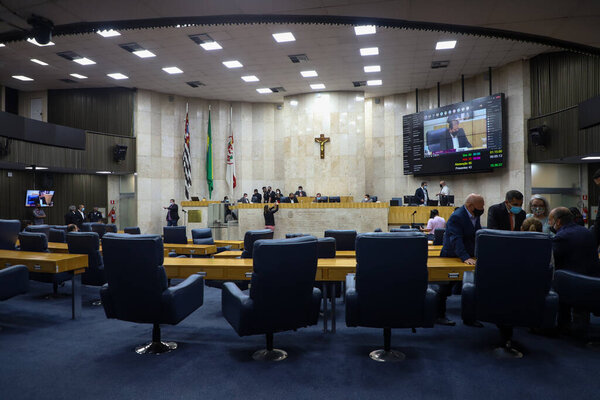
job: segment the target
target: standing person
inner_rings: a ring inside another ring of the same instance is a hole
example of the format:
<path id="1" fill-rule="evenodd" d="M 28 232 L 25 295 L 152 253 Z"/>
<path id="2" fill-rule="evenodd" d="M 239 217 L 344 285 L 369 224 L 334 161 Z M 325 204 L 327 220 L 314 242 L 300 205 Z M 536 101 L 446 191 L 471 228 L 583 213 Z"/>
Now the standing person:
<path id="1" fill-rule="evenodd" d="M 430 211 L 430 218 L 427 224 L 426 229 L 428 232 L 428 240 L 434 240 L 435 236 L 435 229 L 441 229 L 445 228 L 446 224 L 445 219 L 439 216 L 439 212 L 436 208 Z"/>
<path id="2" fill-rule="evenodd" d="M 269 229 L 274 232 L 275 226 L 274 215 L 278 210 L 278 204 L 276 204 L 275 207 L 270 207 L 267 205 L 264 206 L 265 229 Z"/>
<path id="3" fill-rule="evenodd" d="M 446 196 L 450 195 L 450 190 L 445 181 L 441 180 L 443 181 L 440 181 L 440 192 L 436 195 L 439 196 Z"/>
<path id="4" fill-rule="evenodd" d="M 294 193 L 296 197 L 306 197 L 307 195 L 305 191 L 304 191 L 302 186 L 298 186 L 298 190 Z"/>
<path id="5" fill-rule="evenodd" d="M 67 214 L 66 213 L 64 217 L 65 219 L 65 225 L 76 224 L 76 208 L 74 205 L 70 205 Z"/>
<path id="6" fill-rule="evenodd" d="M 91 222 L 98 222 L 102 220 L 103 219 L 103 215 L 102 214 L 98 209 L 98 207 L 94 207 L 92 211 L 88 214 L 88 221 Z"/>
<path id="7" fill-rule="evenodd" d="M 83 222 L 84 222 L 84 215 L 82 211 L 81 212 L 82 205 L 78 206 L 81 208 L 77 209 L 76 210 L 75 206 L 71 206 L 70 208 L 72 207 L 72 210 L 70 218 L 70 223 L 74 224 L 81 230 Z"/>
<path id="8" fill-rule="evenodd" d="M 522 210 L 523 200 L 523 194 L 516 190 L 511 190 L 506 193 L 504 202 L 497 204 L 491 206 L 488 211 L 487 228 L 490 229 L 494 229 L 512 231 L 520 231 L 521 225 L 526 217 L 526 213 Z"/>
<path id="9" fill-rule="evenodd" d="M 274 199 L 275 202 L 280 202 L 280 201 L 283 196 L 280 189 L 276 189 Z"/>
<path id="10" fill-rule="evenodd" d="M 440 257 L 458 257 L 466 264 L 471 265 L 475 265 L 476 261 L 474 257 L 475 249 L 475 240 L 476 232 L 481 229 L 480 218 L 484 211 L 484 199 L 481 195 L 472 193 L 466 198 L 463 206 L 457 209 L 450 217 L 447 223 Z M 446 299 L 452 292 L 453 283 L 438 285 L 438 306 L 436 323 L 443 325 L 455 326 L 455 322 L 450 320 L 446 317 Z M 467 325 L 479 327 L 483 325 L 477 321 L 463 321 Z"/>
<path id="11" fill-rule="evenodd" d="M 264 203 L 268 203 L 269 194 L 266 186 L 263 186 L 262 189 L 262 199 Z"/>
<path id="12" fill-rule="evenodd" d="M 530 213 L 526 215 L 526 218 L 534 218 L 541 222 L 542 226 L 542 231 L 547 234 L 551 233 L 549 228 L 548 217 L 550 211 L 549 202 L 542 196 L 537 194 L 532 196 L 529 202 L 529 211 Z"/>
<path id="13" fill-rule="evenodd" d="M 425 182 L 421 182 L 421 186 L 420 187 L 416 189 L 415 194 L 416 200 L 417 198 L 417 203 L 421 205 L 427 205 L 429 199 L 428 195 L 427 186 L 427 182 L 423 181 Z"/>
<path id="14" fill-rule="evenodd" d="M 40 203 L 37 203 L 33 211 L 33 224 L 36 225 L 40 225 L 44 224 L 44 218 L 46 218 L 46 216 L 44 212 L 41 208 L 39 204 Z"/>
<path id="15" fill-rule="evenodd" d="M 261 203 L 262 201 L 262 196 L 258 191 L 258 189 L 254 189 L 254 191 L 251 200 L 252 203 Z"/>
<path id="16" fill-rule="evenodd" d="M 178 207 L 174 199 L 170 199 L 170 205 L 166 207 L 163 207 L 163 209 L 168 209 L 166 218 L 167 222 L 167 226 L 177 226 L 177 222 L 179 219 L 178 211 Z"/>
<path id="17" fill-rule="evenodd" d="M 80 204 L 77 211 L 80 215 L 81 217 L 81 223 L 86 222 L 86 216 L 84 212 L 85 210 L 85 206 L 82 204 Z"/>

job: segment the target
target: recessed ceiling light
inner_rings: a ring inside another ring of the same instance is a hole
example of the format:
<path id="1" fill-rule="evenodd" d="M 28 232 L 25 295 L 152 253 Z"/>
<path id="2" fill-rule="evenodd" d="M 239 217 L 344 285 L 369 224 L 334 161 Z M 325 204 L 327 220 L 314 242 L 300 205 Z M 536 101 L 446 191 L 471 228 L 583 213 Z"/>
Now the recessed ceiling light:
<path id="1" fill-rule="evenodd" d="M 97 174 L 112 174 L 112 172 L 110 171 L 96 171 Z"/>
<path id="2" fill-rule="evenodd" d="M 580 160 L 600 160 L 600 156 L 586 156 L 588 157 L 584 157 Z"/>
<path id="3" fill-rule="evenodd" d="M 170 74 L 178 74 L 183 73 L 183 71 L 177 67 L 166 67 L 162 68 L 162 70 Z"/>
<path id="4" fill-rule="evenodd" d="M 367 83 L 368 86 L 377 86 L 382 85 L 382 80 L 368 80 Z"/>
<path id="5" fill-rule="evenodd" d="M 223 64 L 228 68 L 240 68 L 244 66 L 238 61 L 236 60 L 230 60 L 232 61 L 224 61 Z"/>
<path id="6" fill-rule="evenodd" d="M 360 51 L 361 56 L 365 56 L 378 55 L 379 53 L 378 47 L 373 47 L 369 48 L 361 48 Z"/>
<path id="7" fill-rule="evenodd" d="M 80 79 L 87 79 L 87 76 L 81 75 L 76 73 L 72 73 L 71 75 L 70 73 L 70 76 Z"/>
<path id="8" fill-rule="evenodd" d="M 290 103 L 291 106 L 296 106 L 298 105 L 298 101 L 296 100 L 291 100 Z"/>
<path id="9" fill-rule="evenodd" d="M 118 31 L 111 29 L 109 30 L 98 30 L 97 33 L 102 36 L 106 38 L 111 37 L 119 36 L 121 35 Z"/>
<path id="10" fill-rule="evenodd" d="M 121 73 L 111 73 L 106 75 L 116 80 L 128 79 L 128 76 L 125 75 Z"/>
<path id="11" fill-rule="evenodd" d="M 40 60 L 33 58 L 29 60 L 35 63 L 43 66 L 47 66 L 48 64 Z"/>
<path id="12" fill-rule="evenodd" d="M 285 42 L 295 41 L 296 40 L 294 36 L 291 32 L 284 32 L 282 33 L 271 34 L 278 43 Z"/>
<path id="13" fill-rule="evenodd" d="M 81 65 L 91 65 L 96 64 L 96 62 L 88 58 L 84 57 L 80 58 L 79 58 L 72 60 L 75 62 Z"/>
<path id="14" fill-rule="evenodd" d="M 214 41 L 210 42 L 208 42 L 200 44 L 201 47 L 207 51 L 216 50 L 222 49 L 222 47 L 218 42 Z"/>
<path id="15" fill-rule="evenodd" d="M 135 55 L 141 58 L 149 58 L 157 56 L 152 52 L 148 50 L 140 50 L 132 52 Z"/>
<path id="16" fill-rule="evenodd" d="M 457 41 L 455 40 L 451 40 L 453 41 L 441 41 L 436 43 L 436 50 L 453 49 L 456 45 Z"/>
<path id="17" fill-rule="evenodd" d="M 49 167 L 36 166 L 35 169 L 38 170 L 47 170 L 48 168 Z M 32 170 L 33 168 L 33 166 L 28 166 L 24 168 L 27 170 Z"/>
<path id="18" fill-rule="evenodd" d="M 360 96 L 356 96 L 355 99 L 355 101 L 364 101 L 364 97 Z"/>
<path id="19" fill-rule="evenodd" d="M 240 78 L 246 82 L 256 82 L 260 80 L 255 76 L 253 75 L 249 76 L 243 76 Z"/>
<path id="20" fill-rule="evenodd" d="M 256 89 L 257 92 L 261 94 L 265 94 L 272 93 L 272 90 L 269 88 L 260 88 Z"/>
<path id="21" fill-rule="evenodd" d="M 355 33 L 356 35 L 360 35 L 375 34 L 376 32 L 376 27 L 373 25 L 365 25 L 361 26 L 356 26 L 354 27 Z"/>
<path id="22" fill-rule="evenodd" d="M 312 84 L 310 85 L 311 89 L 316 90 L 321 89 L 325 89 L 325 85 L 321 83 L 317 84 Z"/>
<path id="23" fill-rule="evenodd" d="M 379 72 L 381 71 L 381 67 L 378 65 L 373 65 L 369 66 L 364 66 L 364 72 L 366 73 Z"/>
<path id="24" fill-rule="evenodd" d="M 23 81 L 33 81 L 33 79 L 23 75 L 13 75 L 12 78 L 17 79 Z"/>
<path id="25" fill-rule="evenodd" d="M 0 43 L 0 48 L 3 47 L 5 47 L 5 44 L 4 43 Z"/>
<path id="26" fill-rule="evenodd" d="M 41 47 L 50 46 L 56 45 L 52 42 L 51 41 L 46 44 L 41 44 L 37 42 L 35 38 L 28 38 L 27 41 L 28 42 Z"/>
<path id="27" fill-rule="evenodd" d="M 316 71 L 314 70 L 310 70 L 306 71 L 302 71 L 300 72 L 303 77 L 317 77 L 318 75 Z"/>

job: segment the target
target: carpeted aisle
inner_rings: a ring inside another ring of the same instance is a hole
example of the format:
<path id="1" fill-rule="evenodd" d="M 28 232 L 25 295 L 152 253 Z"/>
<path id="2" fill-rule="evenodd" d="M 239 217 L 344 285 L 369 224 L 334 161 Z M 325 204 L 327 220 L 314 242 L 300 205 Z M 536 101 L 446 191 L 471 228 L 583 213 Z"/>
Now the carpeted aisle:
<path id="1" fill-rule="evenodd" d="M 239 338 L 220 314 L 220 289 L 205 288 L 205 305 L 177 326 L 163 326 L 163 339 L 177 341 L 180 348 L 174 352 L 158 356 L 134 354 L 133 348 L 150 340 L 151 326 L 106 319 L 102 307 L 91 306 L 91 301 L 98 297 L 98 288 L 84 287 L 84 306 L 81 320 L 70 320 L 70 297 L 46 300 L 41 297 L 52 290 L 50 285 L 32 282 L 29 294 L 0 302 L 0 400 L 31 399 L 302 399 L 392 399 L 549 399 L 597 398 L 599 391 L 600 350 L 592 350 L 574 341 L 536 336 L 523 329 L 515 330 L 515 339 L 525 350 L 525 358 L 518 360 L 496 360 L 490 351 L 499 338 L 496 328 L 488 323 L 482 330 L 463 326 L 418 329 L 416 335 L 407 330 L 394 330 L 392 336 L 392 346 L 406 353 L 407 359 L 402 363 L 382 364 L 370 360 L 367 353 L 383 345 L 382 329 L 345 328 L 342 303 L 338 304 L 338 329 L 336 334 L 322 334 L 322 325 L 275 335 L 275 346 L 286 350 L 290 357 L 281 363 L 258 363 L 251 360 L 251 353 L 264 346 L 264 336 Z M 459 321 L 460 296 L 449 298 L 449 318 Z M 71 292 L 68 284 L 60 291 Z M 596 317 L 592 323 L 600 324 Z"/>

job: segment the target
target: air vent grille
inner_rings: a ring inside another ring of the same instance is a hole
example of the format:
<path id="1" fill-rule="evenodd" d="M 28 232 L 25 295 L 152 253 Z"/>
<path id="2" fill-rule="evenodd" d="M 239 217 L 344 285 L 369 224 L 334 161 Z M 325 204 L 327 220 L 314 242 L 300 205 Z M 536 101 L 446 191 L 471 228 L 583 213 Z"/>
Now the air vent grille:
<path id="1" fill-rule="evenodd" d="M 200 86 L 205 86 L 205 84 L 199 81 L 188 81 L 190 82 L 186 82 L 186 84 L 193 88 L 196 88 Z"/>
<path id="2" fill-rule="evenodd" d="M 309 60 L 308 56 L 305 54 L 298 54 L 294 55 L 288 55 L 293 64 L 294 63 L 308 62 Z"/>
<path id="3" fill-rule="evenodd" d="M 449 64 L 449 61 L 445 60 L 443 61 L 432 61 L 431 66 L 432 69 L 446 68 Z"/>

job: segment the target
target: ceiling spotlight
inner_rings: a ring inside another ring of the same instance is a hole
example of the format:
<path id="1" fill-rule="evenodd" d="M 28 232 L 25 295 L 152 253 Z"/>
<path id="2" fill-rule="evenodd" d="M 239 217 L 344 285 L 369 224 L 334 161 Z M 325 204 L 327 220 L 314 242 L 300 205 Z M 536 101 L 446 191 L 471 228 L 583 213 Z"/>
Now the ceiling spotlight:
<path id="1" fill-rule="evenodd" d="M 91 65 L 96 64 L 96 62 L 90 59 L 85 57 L 81 57 L 81 58 L 74 59 L 73 61 L 81 65 Z"/>
<path id="2" fill-rule="evenodd" d="M 244 66 L 238 61 L 236 60 L 230 60 L 232 61 L 227 61 L 221 62 L 228 68 L 240 68 Z"/>
<path id="3" fill-rule="evenodd" d="M 13 75 L 12 78 L 23 81 L 33 81 L 33 79 L 23 75 Z"/>
<path id="4" fill-rule="evenodd" d="M 580 160 L 600 160 L 600 156 L 586 156 L 588 157 L 584 157 Z"/>
<path id="5" fill-rule="evenodd" d="M 283 32 L 285 33 L 281 33 L 271 34 L 278 43 L 294 41 L 296 40 L 294 36 L 291 32 Z"/>
<path id="6" fill-rule="evenodd" d="M 369 48 L 361 48 L 360 51 L 361 56 L 365 56 L 378 55 L 379 53 L 378 47 L 373 47 Z"/>
<path id="7" fill-rule="evenodd" d="M 317 77 L 318 75 L 316 71 L 314 70 L 310 70 L 306 71 L 302 71 L 300 72 L 303 77 Z"/>
<path id="8" fill-rule="evenodd" d="M 272 90 L 269 88 L 260 88 L 256 89 L 257 92 L 261 94 L 265 94 L 272 93 Z"/>
<path id="9" fill-rule="evenodd" d="M 110 171 L 96 171 L 97 174 L 112 174 L 112 172 Z"/>
<path id="10" fill-rule="evenodd" d="M 76 73 L 72 73 L 71 75 L 70 73 L 70 76 L 80 79 L 87 79 L 87 76 L 81 75 Z"/>
<path id="11" fill-rule="evenodd" d="M 125 75 L 121 73 L 111 73 L 106 75 L 116 80 L 119 80 L 128 79 L 128 76 Z"/>
<path id="12" fill-rule="evenodd" d="M 366 73 L 379 72 L 381 71 L 381 67 L 378 65 L 373 65 L 369 66 L 364 66 L 364 72 Z"/>
<path id="13" fill-rule="evenodd" d="M 356 35 L 360 35 L 375 34 L 376 32 L 376 27 L 373 25 L 365 25 L 361 26 L 356 26 L 354 27 L 355 33 Z"/>
<path id="14" fill-rule="evenodd" d="M 110 37 L 114 37 L 122 35 L 117 31 L 112 29 L 109 30 L 98 30 L 97 33 L 102 36 L 106 38 Z"/>
<path id="15" fill-rule="evenodd" d="M 29 38 L 28 37 L 27 42 L 37 45 L 36 46 L 44 47 L 47 46 L 51 46 L 55 45 L 54 43 L 50 41 L 45 44 L 40 43 L 34 38 Z"/>
<path id="16" fill-rule="evenodd" d="M 33 58 L 29 60 L 35 63 L 43 66 L 47 66 L 48 64 L 40 60 Z"/>
<path id="17" fill-rule="evenodd" d="M 135 55 L 141 58 L 149 58 L 157 56 L 153 52 L 144 49 L 145 50 L 140 50 L 132 52 Z"/>
<path id="18" fill-rule="evenodd" d="M 325 85 L 321 83 L 317 84 L 312 84 L 310 85 L 311 89 L 315 90 L 324 89 L 325 89 Z"/>
<path id="19" fill-rule="evenodd" d="M 218 42 L 214 41 L 210 42 L 208 42 L 200 44 L 201 47 L 207 51 L 216 50 L 222 49 L 222 47 Z"/>
<path id="20" fill-rule="evenodd" d="M 46 170 L 49 168 L 47 167 L 37 166 L 28 166 L 24 168 L 27 170 L 33 170 L 34 168 L 35 167 L 35 170 Z"/>
<path id="21" fill-rule="evenodd" d="M 178 74 L 183 73 L 183 71 L 177 67 L 164 67 L 166 68 L 162 68 L 162 70 L 170 74 Z"/>
<path id="22" fill-rule="evenodd" d="M 368 80 L 367 82 L 367 86 L 377 86 L 382 85 L 382 80 Z"/>
<path id="23" fill-rule="evenodd" d="M 436 50 L 452 49 L 455 48 L 457 41 L 455 40 L 451 40 L 453 41 L 440 41 L 436 43 Z"/>
<path id="24" fill-rule="evenodd" d="M 5 44 L 4 43 L 0 43 L 0 48 L 5 47 Z"/>
<path id="25" fill-rule="evenodd" d="M 54 28 L 54 25 L 52 21 L 46 18 L 37 15 L 33 15 L 27 19 L 27 23 L 31 25 L 33 29 L 31 31 L 33 38 L 39 46 L 51 45 L 52 32 Z"/>
<path id="26" fill-rule="evenodd" d="M 246 82 L 256 82 L 260 80 L 255 76 L 253 75 L 249 76 L 243 76 L 240 78 Z"/>

